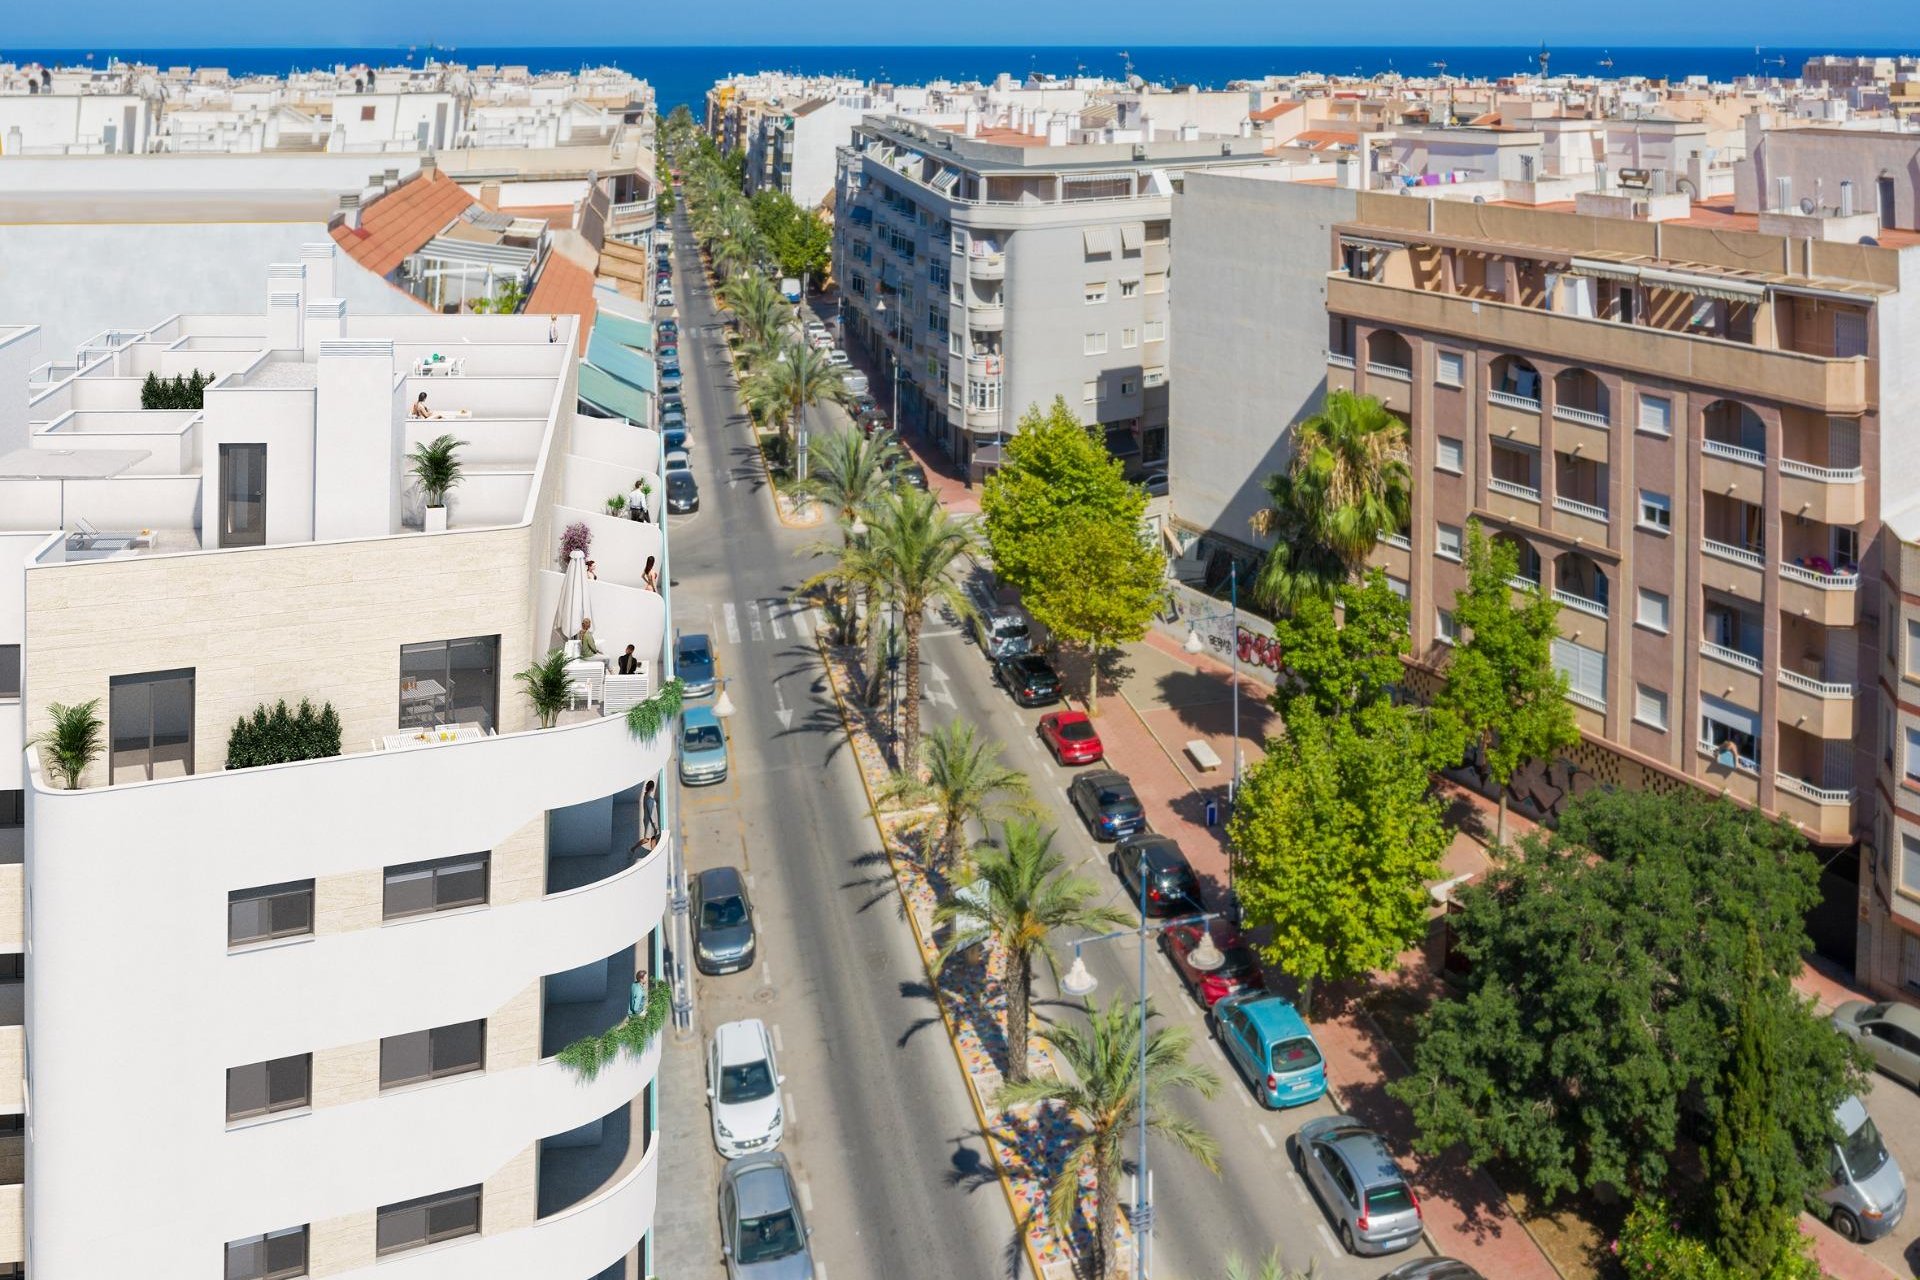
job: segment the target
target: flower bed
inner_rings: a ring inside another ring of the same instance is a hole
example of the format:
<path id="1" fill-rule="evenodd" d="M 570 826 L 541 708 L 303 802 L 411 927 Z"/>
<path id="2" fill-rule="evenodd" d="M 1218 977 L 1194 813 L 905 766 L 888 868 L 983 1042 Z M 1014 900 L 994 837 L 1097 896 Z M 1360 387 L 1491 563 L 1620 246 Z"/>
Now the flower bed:
<path id="1" fill-rule="evenodd" d="M 1026 1249 L 1042 1280 L 1068 1280 L 1091 1241 L 1092 1172 L 1082 1173 L 1084 1194 L 1070 1234 L 1057 1230 L 1047 1207 L 1049 1185 L 1081 1134 L 1075 1116 L 1054 1104 L 1002 1110 L 991 1103 L 1001 1087 L 1006 1058 L 1004 974 L 1005 956 L 998 948 L 984 947 L 951 959 L 932 984 L 947 1031 L 967 1080 L 993 1158 L 1023 1233 Z M 934 939 L 933 911 L 946 884 L 925 865 L 930 809 L 880 808 L 874 814 L 928 974 L 939 949 Z M 860 705 L 855 693 L 865 682 L 857 651 L 823 645 L 822 652 L 855 757 L 870 795 L 877 794 L 890 775 L 884 715 Z M 1038 1027 L 1029 1037 L 1028 1068 L 1032 1075 L 1058 1074 Z M 1124 1215 L 1112 1257 L 1115 1270 L 1126 1271 L 1131 1251 Z"/>

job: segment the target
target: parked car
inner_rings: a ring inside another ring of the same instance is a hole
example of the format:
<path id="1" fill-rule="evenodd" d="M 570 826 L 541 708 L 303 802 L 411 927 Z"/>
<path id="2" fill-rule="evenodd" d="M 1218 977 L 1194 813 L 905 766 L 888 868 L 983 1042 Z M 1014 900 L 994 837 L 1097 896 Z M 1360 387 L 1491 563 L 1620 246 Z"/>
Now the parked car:
<path id="1" fill-rule="evenodd" d="M 924 467 L 917 461 L 909 458 L 899 464 L 895 472 L 895 489 L 911 489 L 926 493 L 929 488 L 929 481 Z"/>
<path id="2" fill-rule="evenodd" d="M 678 327 L 676 322 L 670 318 L 660 322 L 658 326 L 658 334 L 660 338 L 670 343 L 677 342 Z"/>
<path id="3" fill-rule="evenodd" d="M 1444 1257 L 1417 1259 L 1403 1264 L 1387 1274 L 1381 1280 L 1486 1280 L 1480 1273 L 1468 1264 Z"/>
<path id="4" fill-rule="evenodd" d="M 1149 472 L 1142 477 L 1140 482 L 1149 496 L 1166 496 L 1169 490 L 1169 480 L 1168 473 L 1163 470 Z"/>
<path id="5" fill-rule="evenodd" d="M 719 1192 L 720 1235 L 729 1280 L 811 1280 L 815 1274 L 807 1226 L 787 1160 L 780 1152 L 769 1152 L 732 1159 L 723 1167 Z"/>
<path id="6" fill-rule="evenodd" d="M 671 514 L 686 514 L 699 510 L 699 493 L 696 481 L 691 470 L 673 470 L 665 475 L 666 508 Z"/>
<path id="7" fill-rule="evenodd" d="M 1069 787 L 1069 798 L 1096 839 L 1112 841 L 1145 829 L 1144 811 L 1127 778 L 1115 771 L 1103 770 L 1078 775 Z"/>
<path id="8" fill-rule="evenodd" d="M 856 371 L 849 368 L 841 368 L 841 376 L 844 384 L 851 394 L 860 395 L 868 393 L 871 385 L 865 374 Z"/>
<path id="9" fill-rule="evenodd" d="M 1839 1031 L 1862 1043 L 1882 1072 L 1915 1088 L 1920 1088 L 1920 1008 L 1897 1002 L 1869 1003 L 1850 1000 L 1837 1007 L 1831 1018 Z"/>
<path id="10" fill-rule="evenodd" d="M 688 424 L 684 412 L 675 410 L 663 412 L 661 416 L 660 425 L 663 431 L 678 429 L 686 431 Z"/>
<path id="11" fill-rule="evenodd" d="M 719 1025 L 710 1041 L 707 1063 L 707 1088 L 714 1139 L 720 1155 L 729 1159 L 777 1148 L 783 1136 L 784 1120 L 779 1087 L 785 1080 L 778 1072 L 773 1046 L 765 1024 L 760 1019 L 745 1019 Z"/>
<path id="12" fill-rule="evenodd" d="M 1839 1142 L 1830 1145 L 1828 1163 L 1833 1183 L 1819 1195 L 1830 1228 L 1847 1240 L 1859 1242 L 1872 1241 L 1890 1234 L 1900 1223 L 1907 1201 L 1907 1189 L 1901 1167 L 1886 1148 L 1875 1124 L 1860 1098 L 1849 1096 L 1836 1107 L 1833 1116 L 1843 1136 Z"/>
<path id="13" fill-rule="evenodd" d="M 827 350 L 826 359 L 828 364 L 834 368 L 845 369 L 851 365 L 850 357 L 844 350 L 837 347 L 831 347 Z"/>
<path id="14" fill-rule="evenodd" d="M 1062 765 L 1081 765 L 1099 762 L 1104 754 L 1103 744 L 1089 718 L 1082 712 L 1068 710 L 1051 713 L 1042 717 L 1037 728 L 1038 735 L 1048 746 L 1058 763 Z"/>
<path id="15" fill-rule="evenodd" d="M 674 393 L 680 391 L 682 384 L 682 376 L 678 371 L 668 374 L 663 371 L 660 377 L 660 388 L 662 392 Z"/>
<path id="16" fill-rule="evenodd" d="M 664 459 L 664 472 L 669 475 L 679 471 L 690 470 L 690 455 L 684 450 L 667 450 Z"/>
<path id="17" fill-rule="evenodd" d="M 1260 1102 L 1270 1110 L 1302 1105 L 1324 1096 L 1327 1086 L 1324 1058 L 1308 1026 L 1290 1000 L 1262 991 L 1251 991 L 1225 998 L 1211 1008 L 1215 1033 L 1226 1054 L 1253 1089 Z"/>
<path id="18" fill-rule="evenodd" d="M 809 320 L 804 325 L 804 334 L 810 340 L 820 337 L 830 336 L 830 331 L 823 322 L 816 320 Z"/>
<path id="19" fill-rule="evenodd" d="M 676 676 L 682 683 L 683 695 L 690 697 L 701 697 L 713 693 L 716 687 L 714 658 L 708 636 L 704 633 L 688 633 L 680 636 L 676 642 L 674 666 Z"/>
<path id="20" fill-rule="evenodd" d="M 974 637 L 989 660 L 995 662 L 1030 652 L 1031 646 L 1031 630 L 1025 613 L 1015 608 L 993 606 L 978 611 L 973 620 Z"/>
<path id="21" fill-rule="evenodd" d="M 1036 654 L 1022 653 L 998 661 L 995 665 L 995 679 L 1020 707 L 1037 707 L 1058 702 L 1062 695 L 1062 682 L 1057 670 L 1043 657 Z"/>
<path id="22" fill-rule="evenodd" d="M 684 710 L 681 717 L 680 777 L 683 785 L 693 786 L 715 784 L 725 780 L 728 772 L 728 755 L 725 736 L 719 721 L 709 707 L 691 707 Z"/>
<path id="23" fill-rule="evenodd" d="M 1422 1226 L 1418 1200 L 1377 1133 L 1343 1115 L 1306 1120 L 1295 1137 L 1293 1151 L 1296 1166 L 1334 1222 L 1341 1245 L 1350 1253 L 1378 1255 L 1410 1247 L 1420 1238 Z"/>
<path id="24" fill-rule="evenodd" d="M 823 351 L 832 349 L 834 340 L 830 334 L 823 331 L 817 333 L 810 330 L 806 335 L 806 341 L 813 349 Z"/>
<path id="25" fill-rule="evenodd" d="M 670 308 L 675 306 L 675 298 L 672 290 L 663 288 L 656 292 L 655 304 L 657 308 Z"/>
<path id="26" fill-rule="evenodd" d="M 1256 951 L 1236 932 L 1229 929 L 1215 938 L 1223 959 L 1220 968 L 1208 971 L 1197 970 L 1191 963 L 1191 954 L 1209 927 L 1203 923 L 1171 925 L 1160 932 L 1160 945 L 1189 991 L 1206 1006 L 1212 1007 L 1229 997 L 1245 992 L 1264 991 L 1264 972 Z"/>
<path id="27" fill-rule="evenodd" d="M 1146 914 L 1152 918 L 1200 912 L 1205 909 L 1197 877 L 1174 838 L 1142 829 L 1120 840 L 1109 854 L 1109 863 L 1128 891 L 1129 901 L 1138 902 L 1142 895 L 1142 877 L 1144 873 Z"/>
<path id="28" fill-rule="evenodd" d="M 684 415 L 684 401 L 677 393 L 668 395 L 663 395 L 659 402 L 662 415 L 677 413 Z"/>
<path id="29" fill-rule="evenodd" d="M 726 866 L 701 871 L 694 877 L 691 908 L 697 968 L 704 974 L 717 975 L 744 970 L 752 965 L 757 947 L 754 916 L 744 879 L 736 867 Z"/>
<path id="30" fill-rule="evenodd" d="M 682 376 L 682 368 L 676 359 L 663 359 L 659 365 L 659 371 L 663 377 L 671 377 L 677 380 Z"/>
<path id="31" fill-rule="evenodd" d="M 677 370 L 678 366 L 679 351 L 676 344 L 668 343 L 657 348 L 657 358 L 663 365 L 671 363 Z"/>
<path id="32" fill-rule="evenodd" d="M 685 454 L 689 452 L 689 434 L 683 425 L 663 428 L 662 435 L 663 446 L 669 456 L 676 451 Z"/>

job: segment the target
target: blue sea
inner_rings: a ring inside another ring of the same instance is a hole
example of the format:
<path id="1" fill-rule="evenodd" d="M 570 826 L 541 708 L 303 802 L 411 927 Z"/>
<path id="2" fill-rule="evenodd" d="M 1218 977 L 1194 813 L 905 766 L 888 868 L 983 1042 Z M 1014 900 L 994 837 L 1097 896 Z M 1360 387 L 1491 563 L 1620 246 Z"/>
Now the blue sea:
<path id="1" fill-rule="evenodd" d="M 1134 46 L 1129 51 L 1101 46 L 719 46 L 589 47 L 406 46 L 347 48 L 244 48 L 160 49 L 103 45 L 88 49 L 35 49 L 0 46 L 0 60 L 102 65 L 110 58 L 159 64 L 224 66 L 234 73 L 270 73 L 354 63 L 398 64 L 438 57 L 467 63 L 526 64 L 537 70 L 575 70 L 584 65 L 614 64 L 650 81 L 663 111 L 681 103 L 697 105 L 713 82 L 735 72 L 781 70 L 920 83 L 942 78 L 988 80 L 1002 71 L 1022 80 L 1031 72 L 1121 76 L 1130 60 L 1134 73 L 1156 83 L 1223 87 L 1231 80 L 1305 71 L 1368 75 L 1390 72 L 1425 76 L 1443 61 L 1449 74 L 1486 79 L 1536 70 L 1539 46 Z M 1794 76 L 1807 58 L 1824 54 L 1894 54 L 1914 51 L 1868 48 L 1646 47 L 1553 47 L 1550 66 L 1553 73 L 1632 75 L 1673 78 L 1702 74 L 1720 82 L 1751 74 Z"/>

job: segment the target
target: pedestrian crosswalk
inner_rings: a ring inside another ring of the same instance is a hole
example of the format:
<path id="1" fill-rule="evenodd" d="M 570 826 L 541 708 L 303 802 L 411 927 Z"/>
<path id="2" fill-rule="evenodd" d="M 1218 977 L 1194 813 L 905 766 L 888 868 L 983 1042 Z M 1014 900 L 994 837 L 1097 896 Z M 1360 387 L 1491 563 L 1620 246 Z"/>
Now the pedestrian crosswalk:
<path id="1" fill-rule="evenodd" d="M 810 644 L 829 630 L 826 613 L 820 606 L 773 596 L 739 601 L 724 601 L 706 608 L 709 633 L 731 645 L 776 644 L 798 642 Z M 953 625 L 953 620 L 930 611 L 921 634 L 923 640 L 961 635 L 961 629 Z"/>

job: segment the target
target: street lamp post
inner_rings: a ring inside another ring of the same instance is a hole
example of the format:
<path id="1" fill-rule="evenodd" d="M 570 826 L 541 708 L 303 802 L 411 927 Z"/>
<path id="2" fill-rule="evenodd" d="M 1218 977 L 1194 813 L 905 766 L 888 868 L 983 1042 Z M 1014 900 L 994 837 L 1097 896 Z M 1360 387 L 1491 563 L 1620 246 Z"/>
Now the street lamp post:
<path id="1" fill-rule="evenodd" d="M 1095 991 L 1098 982 L 1086 967 L 1081 948 L 1137 933 L 1139 944 L 1139 1101 L 1136 1195 L 1133 1211 L 1135 1242 L 1135 1277 L 1144 1280 L 1150 1275 L 1150 1248 L 1153 1226 L 1148 1167 L 1148 1030 L 1149 1006 L 1147 982 L 1148 936 L 1178 925 L 1198 923 L 1203 926 L 1201 941 L 1188 955 L 1188 964 L 1199 972 L 1211 972 L 1223 966 L 1224 957 L 1212 939 L 1211 922 L 1219 913 L 1204 912 L 1155 925 L 1149 924 L 1147 914 L 1148 871 L 1146 847 L 1142 846 L 1138 870 L 1140 889 L 1140 923 L 1136 930 L 1122 930 L 1074 942 L 1074 963 L 1061 981 L 1062 993 L 1081 999 Z M 1100 1241 L 1103 1255 L 1113 1242 Z"/>
<path id="2" fill-rule="evenodd" d="M 1241 779 L 1242 759 L 1240 724 L 1240 676 L 1237 610 L 1237 561 L 1230 561 L 1230 608 L 1228 612 L 1210 614 L 1190 620 L 1189 632 L 1183 647 L 1188 653 L 1197 654 L 1204 652 L 1205 646 L 1194 624 L 1228 618 L 1230 627 L 1228 641 L 1231 656 L 1233 701 L 1232 714 L 1233 756 L 1228 795 L 1228 813 L 1233 811 Z M 1229 895 L 1231 900 L 1235 892 L 1235 858 L 1233 850 L 1229 846 Z"/>

